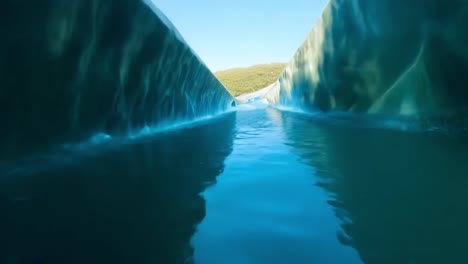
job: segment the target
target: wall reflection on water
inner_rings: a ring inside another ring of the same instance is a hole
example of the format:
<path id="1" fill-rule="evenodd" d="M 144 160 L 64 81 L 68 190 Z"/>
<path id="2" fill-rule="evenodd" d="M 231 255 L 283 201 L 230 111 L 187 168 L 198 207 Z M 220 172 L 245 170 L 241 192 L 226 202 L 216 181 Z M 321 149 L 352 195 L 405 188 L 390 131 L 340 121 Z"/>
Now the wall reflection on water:
<path id="1" fill-rule="evenodd" d="M 343 126 L 326 120 L 289 113 L 276 113 L 275 117 L 281 121 L 290 144 L 303 162 L 315 168 L 319 179 L 317 184 L 329 192 L 329 203 L 334 209 L 341 222 L 345 234 L 337 234 L 340 241 L 357 249 L 364 263 L 468 263 L 468 193 L 466 189 L 468 185 L 468 143 L 466 139 L 421 132 L 406 132 Z"/>
<path id="2" fill-rule="evenodd" d="M 213 183 L 224 168 L 224 160 L 232 150 L 235 115 L 231 114 L 202 125 L 140 141 L 124 148 L 115 148 L 102 154 L 88 158 L 77 159 L 72 166 L 61 166 L 31 175 L 0 178 L 0 235 L 0 263 L 180 263 L 189 262 L 193 252 L 189 242 L 196 226 L 205 216 L 205 201 L 198 195 L 206 186 Z"/>

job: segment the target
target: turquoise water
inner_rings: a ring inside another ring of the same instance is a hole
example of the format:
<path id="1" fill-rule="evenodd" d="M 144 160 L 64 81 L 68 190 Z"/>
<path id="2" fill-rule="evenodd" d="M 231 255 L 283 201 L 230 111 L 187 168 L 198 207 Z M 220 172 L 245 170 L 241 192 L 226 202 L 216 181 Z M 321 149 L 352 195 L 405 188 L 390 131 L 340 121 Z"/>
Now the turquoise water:
<path id="1" fill-rule="evenodd" d="M 123 142 L 110 139 L 98 145 L 86 145 L 78 150 L 68 150 L 7 164 L 1 164 L 0 193 L 0 209 L 3 213 L 0 224 L 0 263 L 263 263 L 468 263 L 468 161 L 468 141 L 464 135 L 443 133 L 436 129 L 416 129 L 414 124 L 394 120 L 375 124 L 361 116 L 333 114 L 327 115 L 307 115 L 251 105 L 239 107 L 238 111 L 180 129 L 141 137 Z"/>
<path id="2" fill-rule="evenodd" d="M 0 46 L 0 264 L 114 264 L 193 263 L 204 264 L 341 263 L 389 264 L 468 263 L 468 132 L 466 78 L 468 71 L 467 33 L 468 1 L 415 0 L 409 1 L 381 0 L 330 1 L 311 33 L 278 80 L 267 89 L 244 105 L 232 96 L 186 43 L 172 24 L 151 1 L 59 0 L 25 1 L 6 0 L 0 10 L 2 40 Z M 309 114 L 288 111 L 285 107 L 304 110 Z M 269 101 L 272 108 L 252 101 Z M 279 41 L 285 32 L 278 31 Z"/>
<path id="3" fill-rule="evenodd" d="M 198 227 L 196 233 L 192 239 L 192 245 L 196 248 L 194 258 L 197 263 L 361 263 L 356 251 L 340 243 L 336 235 L 342 232 L 338 220 L 327 201 L 329 197 L 326 191 L 316 185 L 317 181 L 316 169 L 301 161 L 285 132 L 281 113 L 271 108 L 249 111 L 238 111 L 237 116 L 237 128 L 232 154 L 226 159 L 225 172 L 218 177 L 217 184 L 206 189 L 202 195 L 206 201 L 207 215 Z"/>

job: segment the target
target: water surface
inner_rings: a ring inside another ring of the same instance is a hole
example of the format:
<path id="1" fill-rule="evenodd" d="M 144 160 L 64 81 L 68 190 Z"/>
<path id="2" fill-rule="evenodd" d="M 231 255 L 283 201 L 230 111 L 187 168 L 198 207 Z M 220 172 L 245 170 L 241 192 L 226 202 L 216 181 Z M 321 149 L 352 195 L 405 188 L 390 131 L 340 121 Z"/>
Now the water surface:
<path id="1" fill-rule="evenodd" d="M 359 116 L 305 115 L 250 105 L 218 118 L 178 130 L 139 138 L 124 144 L 111 141 L 70 153 L 50 155 L 1 166 L 0 191 L 0 263 L 313 263 L 468 263 L 468 191 L 468 141 L 463 136 L 400 128 L 414 126 L 403 123 L 391 126 L 371 126 Z"/>

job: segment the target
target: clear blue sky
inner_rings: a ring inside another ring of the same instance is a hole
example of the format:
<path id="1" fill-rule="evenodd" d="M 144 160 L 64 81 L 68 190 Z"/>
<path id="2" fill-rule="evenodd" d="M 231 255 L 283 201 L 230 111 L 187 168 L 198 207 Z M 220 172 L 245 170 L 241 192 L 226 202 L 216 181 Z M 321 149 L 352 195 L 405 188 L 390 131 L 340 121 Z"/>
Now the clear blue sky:
<path id="1" fill-rule="evenodd" d="M 270 0 L 152 0 L 161 11 L 169 18 L 192 48 L 207 65 L 213 71 L 273 62 L 288 62 L 302 43 L 309 32 L 328 1 L 324 0 L 290 0 L 286 1 Z"/>

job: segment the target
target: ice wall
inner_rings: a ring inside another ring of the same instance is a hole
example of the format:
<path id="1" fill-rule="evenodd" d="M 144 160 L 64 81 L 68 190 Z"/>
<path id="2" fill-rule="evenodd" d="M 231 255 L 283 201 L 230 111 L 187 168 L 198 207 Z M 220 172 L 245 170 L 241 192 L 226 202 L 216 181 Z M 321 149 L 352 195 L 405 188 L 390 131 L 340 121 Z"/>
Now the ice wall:
<path id="1" fill-rule="evenodd" d="M 0 9 L 0 90 L 0 159 L 32 152 L 60 143 L 77 141 L 88 138 L 97 133 L 116 135 L 131 133 L 147 126 L 151 127 L 163 124 L 171 124 L 225 111 L 231 106 L 234 99 L 187 45 L 174 27 L 151 3 L 138 0 L 43 0 L 31 1 L 5 0 Z"/>
<path id="2" fill-rule="evenodd" d="M 468 2 L 461 0 L 407 0 L 330 0 L 314 27 L 279 79 L 279 85 L 266 96 L 268 102 L 297 108 L 308 111 L 325 110 L 333 110 L 400 115 L 451 115 L 455 113 L 466 113 L 468 104 L 468 91 L 466 87 L 468 75 L 468 35 L 466 31 L 468 24 Z"/>

